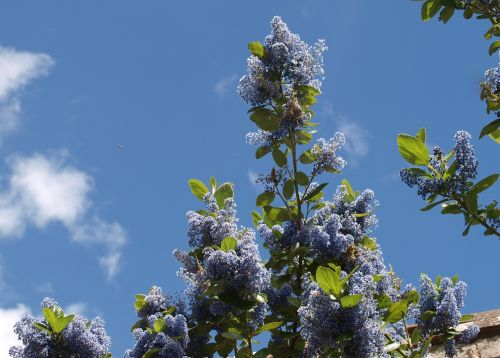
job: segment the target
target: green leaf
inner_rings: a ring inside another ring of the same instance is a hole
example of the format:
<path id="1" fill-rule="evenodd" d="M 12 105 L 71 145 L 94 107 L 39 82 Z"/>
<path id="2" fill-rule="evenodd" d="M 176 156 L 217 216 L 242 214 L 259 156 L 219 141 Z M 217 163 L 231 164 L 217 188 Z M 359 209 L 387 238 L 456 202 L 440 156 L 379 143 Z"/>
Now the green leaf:
<path id="1" fill-rule="evenodd" d="M 331 294 L 336 297 L 339 298 L 342 291 L 342 282 L 338 273 L 331 269 L 323 266 L 319 266 L 316 271 L 316 281 L 318 284 L 326 294 Z"/>
<path id="2" fill-rule="evenodd" d="M 256 151 L 256 159 L 259 159 L 265 156 L 266 155 L 271 152 L 271 148 L 269 147 L 259 147 Z"/>
<path id="3" fill-rule="evenodd" d="M 474 315 L 472 314 L 463 314 L 461 317 L 460 322 L 465 322 L 470 321 L 474 319 Z"/>
<path id="4" fill-rule="evenodd" d="M 347 179 L 343 179 L 341 183 L 341 185 L 345 186 L 347 191 L 347 198 L 345 198 L 348 202 L 352 202 L 355 198 L 356 197 L 351 185 L 350 184 Z"/>
<path id="5" fill-rule="evenodd" d="M 498 174 L 493 174 L 483 179 L 471 187 L 470 190 L 476 192 L 474 193 L 479 193 L 485 190 L 494 184 L 497 180 L 500 175 Z"/>
<path id="6" fill-rule="evenodd" d="M 204 196 L 209 192 L 208 188 L 206 187 L 204 183 L 197 179 L 189 179 L 188 183 L 191 190 L 191 191 L 195 197 L 201 200 L 203 200 Z"/>
<path id="7" fill-rule="evenodd" d="M 491 55 L 495 53 L 500 47 L 500 41 L 496 41 L 492 43 L 489 48 L 489 54 Z"/>
<path id="8" fill-rule="evenodd" d="M 412 332 L 410 337 L 412 342 L 416 343 L 420 341 L 422 336 L 422 329 L 419 327 L 415 327 Z"/>
<path id="9" fill-rule="evenodd" d="M 465 196 L 464 200 L 466 208 L 467 208 L 469 212 L 474 214 L 477 213 L 478 207 L 478 196 L 476 192 L 474 191 L 469 191 Z"/>
<path id="10" fill-rule="evenodd" d="M 44 324 L 38 322 L 34 322 L 34 326 L 38 329 L 42 331 L 44 331 L 49 334 L 52 334 L 52 330 L 47 326 Z"/>
<path id="11" fill-rule="evenodd" d="M 304 106 L 309 106 L 313 105 L 317 101 L 315 97 L 314 96 L 306 95 L 301 100 L 301 104 Z"/>
<path id="12" fill-rule="evenodd" d="M 312 139 L 312 134 L 306 131 L 303 130 L 299 130 L 295 132 L 297 139 L 298 144 L 305 144 L 309 143 Z"/>
<path id="13" fill-rule="evenodd" d="M 290 199 L 293 195 L 294 191 L 294 185 L 293 180 L 289 179 L 287 179 L 283 187 L 283 194 L 286 199 Z"/>
<path id="14" fill-rule="evenodd" d="M 209 184 L 210 182 L 210 186 L 213 192 L 214 191 L 215 191 L 217 187 L 217 182 L 215 178 L 215 177 L 212 176 L 210 179 Z"/>
<path id="15" fill-rule="evenodd" d="M 259 328 L 256 332 L 256 334 L 262 333 L 262 332 L 266 331 L 270 331 L 279 327 L 283 325 L 284 322 L 282 321 L 278 321 L 274 322 L 270 322 L 266 323 Z"/>
<path id="16" fill-rule="evenodd" d="M 500 129 L 498 129 L 494 131 L 491 133 L 487 135 L 496 142 L 500 144 Z"/>
<path id="17" fill-rule="evenodd" d="M 251 212 L 251 213 L 253 225 L 256 226 L 262 221 L 262 217 L 258 212 L 254 211 Z"/>
<path id="18" fill-rule="evenodd" d="M 211 282 L 209 287 L 205 290 L 205 294 L 211 296 L 215 296 L 222 292 L 226 287 L 224 283 L 222 282 Z"/>
<path id="19" fill-rule="evenodd" d="M 454 13 L 455 9 L 454 7 L 445 6 L 441 11 L 439 17 L 439 21 L 443 21 L 441 22 L 446 23 L 450 20 Z"/>
<path id="20" fill-rule="evenodd" d="M 131 327 L 130 331 L 132 332 L 136 329 L 139 328 L 143 328 L 146 324 L 147 323 L 146 319 L 140 319 Z"/>
<path id="21" fill-rule="evenodd" d="M 149 350 L 144 354 L 143 354 L 142 358 L 153 358 L 158 356 L 158 353 L 162 350 L 159 348 L 153 348 Z"/>
<path id="22" fill-rule="evenodd" d="M 473 16 L 473 12 L 470 8 L 466 8 L 468 9 L 465 9 L 463 15 L 465 19 L 469 19 Z"/>
<path id="23" fill-rule="evenodd" d="M 311 86 L 305 85 L 301 85 L 300 87 L 299 85 L 299 90 L 303 96 L 316 96 L 322 93 L 316 88 Z"/>
<path id="24" fill-rule="evenodd" d="M 47 322 L 50 326 L 54 332 L 56 331 L 57 319 L 54 313 L 51 308 L 45 307 L 42 310 L 44 315 Z"/>
<path id="25" fill-rule="evenodd" d="M 295 179 L 298 184 L 302 186 L 307 186 L 309 183 L 309 177 L 303 172 L 300 171 L 295 174 Z"/>
<path id="26" fill-rule="evenodd" d="M 442 200 L 432 203 L 420 209 L 422 211 L 426 211 L 430 210 L 436 206 L 440 204 L 444 203 L 448 201 L 448 199 L 442 199 Z"/>
<path id="27" fill-rule="evenodd" d="M 362 239 L 361 243 L 363 246 L 373 251 L 374 251 L 379 247 L 374 239 L 367 236 L 366 236 Z"/>
<path id="28" fill-rule="evenodd" d="M 340 299 L 340 303 L 343 308 L 350 308 L 355 306 L 359 303 L 362 298 L 362 295 L 360 294 L 355 294 L 351 295 L 345 296 Z"/>
<path id="29" fill-rule="evenodd" d="M 256 200 L 256 205 L 260 207 L 262 207 L 270 204 L 274 201 L 275 195 L 275 193 L 273 192 L 265 191 L 258 196 Z"/>
<path id="30" fill-rule="evenodd" d="M 265 108 L 258 108 L 250 115 L 250 119 L 261 129 L 267 131 L 273 132 L 279 129 L 280 125 L 280 121 L 278 117 L 274 113 L 273 111 Z"/>
<path id="31" fill-rule="evenodd" d="M 134 303 L 134 309 L 135 307 L 136 311 L 140 311 L 144 306 L 146 304 L 145 300 L 145 296 L 143 295 L 136 295 L 136 299 Z"/>
<path id="32" fill-rule="evenodd" d="M 423 321 L 429 321 L 436 316 L 436 312 L 434 311 L 428 310 L 421 314 L 421 316 L 419 318 Z"/>
<path id="33" fill-rule="evenodd" d="M 421 142 L 425 144 L 426 142 L 426 129 L 424 128 L 422 128 L 418 131 L 417 136 L 417 137 Z"/>
<path id="34" fill-rule="evenodd" d="M 303 164 L 309 164 L 315 161 L 315 159 L 313 155 L 310 150 L 308 150 L 303 153 L 302 154 L 299 158 L 300 162 Z"/>
<path id="35" fill-rule="evenodd" d="M 53 327 L 53 331 L 56 333 L 60 333 L 61 332 L 74 320 L 75 316 L 76 315 L 70 315 L 62 317 L 57 317 L 57 321 L 56 322 L 55 327 Z"/>
<path id="36" fill-rule="evenodd" d="M 291 219 L 290 212 L 285 208 L 281 208 L 275 207 L 267 206 L 263 208 L 266 215 L 270 217 L 273 221 L 283 222 Z"/>
<path id="37" fill-rule="evenodd" d="M 261 292 L 256 295 L 255 296 L 255 300 L 260 303 L 266 303 L 268 302 L 268 298 L 266 294 Z"/>
<path id="38" fill-rule="evenodd" d="M 408 304 L 409 304 L 416 303 L 414 304 L 418 303 L 419 299 L 419 293 L 415 290 L 409 290 L 405 295 L 406 300 L 407 298 Z"/>
<path id="39" fill-rule="evenodd" d="M 436 15 L 439 10 L 440 10 L 441 6 L 441 1 L 439 0 L 426 0 L 422 6 L 421 11 L 421 17 L 423 21 L 427 21 Z"/>
<path id="40" fill-rule="evenodd" d="M 397 138 L 397 142 L 399 151 L 403 158 L 413 165 L 417 165 L 424 166 L 428 164 L 429 160 L 429 154 L 428 150 L 426 146 L 421 140 L 416 137 L 411 136 L 407 134 L 399 134 Z"/>
<path id="41" fill-rule="evenodd" d="M 428 338 L 427 338 L 422 345 L 420 349 L 420 357 L 425 357 L 430 346 L 432 341 L 433 336 L 432 336 Z M 465 13 L 464 11 L 464 15 L 465 17 Z"/>
<path id="42" fill-rule="evenodd" d="M 271 353 L 269 349 L 268 348 L 264 348 L 258 351 L 254 354 L 254 358 L 267 358 L 270 354 Z"/>
<path id="43" fill-rule="evenodd" d="M 233 185 L 231 183 L 227 182 L 222 184 L 221 184 L 215 192 L 214 194 L 217 204 L 219 208 L 223 208 L 225 199 L 230 198 L 232 198 L 234 195 Z"/>
<path id="44" fill-rule="evenodd" d="M 461 208 L 460 210 L 460 207 L 454 204 L 449 204 L 447 205 L 443 205 L 443 208 L 441 212 L 443 214 L 462 214 L 463 212 Z"/>
<path id="45" fill-rule="evenodd" d="M 227 237 L 223 239 L 221 243 L 221 249 L 225 252 L 227 252 L 231 250 L 235 250 L 237 246 L 237 240 L 233 237 Z"/>
<path id="46" fill-rule="evenodd" d="M 379 295 L 378 294 L 376 298 L 378 306 L 381 309 L 389 308 L 392 303 L 391 297 L 386 294 L 387 293 L 383 293 Z"/>
<path id="47" fill-rule="evenodd" d="M 166 328 L 167 328 L 163 319 L 162 318 L 158 318 L 154 323 L 153 325 L 156 332 L 158 333 L 166 330 Z"/>
<path id="48" fill-rule="evenodd" d="M 263 44 L 261 42 L 257 41 L 253 42 L 251 42 L 248 44 L 248 48 L 253 55 L 259 57 L 257 58 L 262 58 L 266 56 L 267 55 L 267 51 Z"/>
<path id="49" fill-rule="evenodd" d="M 272 151 L 272 155 L 274 160 L 279 167 L 284 167 L 287 163 L 287 158 L 285 154 L 279 149 L 275 147 L 274 147 Z"/>
<path id="50" fill-rule="evenodd" d="M 231 340 L 241 340 L 246 339 L 240 334 L 242 333 L 234 332 L 223 332 L 221 335 L 225 338 Z"/>
<path id="51" fill-rule="evenodd" d="M 499 128 L 500 128 L 500 119 L 497 119 L 489 123 L 485 126 L 483 128 L 481 131 L 479 139 L 486 135 L 488 135 L 492 133 Z"/>
<path id="52" fill-rule="evenodd" d="M 316 197 L 323 189 L 325 187 L 329 184 L 327 183 L 322 183 L 312 190 L 309 190 L 307 194 L 302 200 L 302 201 L 306 201 L 310 200 L 314 201 L 316 198 Z"/>
<path id="53" fill-rule="evenodd" d="M 402 299 L 404 300 L 397 301 L 390 305 L 384 315 L 384 321 L 390 323 L 395 323 L 401 320 L 405 315 L 407 311 L 408 305 L 408 303 L 406 299 Z"/>

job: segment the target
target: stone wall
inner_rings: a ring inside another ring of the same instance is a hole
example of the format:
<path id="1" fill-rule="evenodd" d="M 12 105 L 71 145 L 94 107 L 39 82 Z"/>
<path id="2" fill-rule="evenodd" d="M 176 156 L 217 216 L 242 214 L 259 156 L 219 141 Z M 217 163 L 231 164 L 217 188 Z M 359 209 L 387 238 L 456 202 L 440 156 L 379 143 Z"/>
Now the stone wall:
<path id="1" fill-rule="evenodd" d="M 473 323 L 477 324 L 480 328 L 480 332 L 477 340 L 471 344 L 465 345 L 458 345 L 458 358 L 500 358 L 500 309 L 475 314 L 473 319 L 469 322 L 465 322 L 459 325 L 458 330 L 460 331 L 465 329 L 469 325 Z M 443 348 L 443 344 L 433 347 L 433 348 L 428 356 L 430 358 L 440 358 L 445 357 Z"/>

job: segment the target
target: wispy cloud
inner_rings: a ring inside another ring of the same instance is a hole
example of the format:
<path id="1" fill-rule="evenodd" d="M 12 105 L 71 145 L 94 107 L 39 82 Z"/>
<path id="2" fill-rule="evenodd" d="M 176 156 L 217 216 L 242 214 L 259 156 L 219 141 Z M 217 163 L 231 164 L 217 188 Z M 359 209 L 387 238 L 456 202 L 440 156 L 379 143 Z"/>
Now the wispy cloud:
<path id="1" fill-rule="evenodd" d="M 67 314 L 75 314 L 84 315 L 87 310 L 87 304 L 83 302 L 77 302 L 70 304 L 62 310 Z"/>
<path id="2" fill-rule="evenodd" d="M 256 182 L 258 178 L 258 174 L 252 170 L 249 169 L 247 173 L 248 177 L 249 180 L 252 185 L 257 188 L 258 187 L 258 183 Z"/>
<path id="3" fill-rule="evenodd" d="M 0 135 L 4 135 L 18 128 L 20 115 L 22 111 L 20 96 L 20 91 L 33 80 L 39 77 L 47 74 L 49 69 L 54 63 L 53 59 L 47 54 L 26 52 L 20 51 L 10 48 L 0 47 Z"/>
<path id="4" fill-rule="evenodd" d="M 218 97 L 222 99 L 223 98 L 224 98 L 228 91 L 233 90 L 237 79 L 237 75 L 231 75 L 233 76 L 224 77 L 219 80 L 214 86 L 214 90 Z"/>
<path id="5" fill-rule="evenodd" d="M 348 155 L 352 163 L 352 164 L 356 165 L 357 161 L 368 153 L 369 149 L 368 137 L 369 135 L 368 131 L 356 122 L 348 120 L 346 117 L 341 117 L 337 122 L 338 130 L 344 133 L 346 141 L 344 148 Z"/>
<path id="6" fill-rule="evenodd" d="M 332 103 L 328 100 L 326 100 L 321 111 L 321 116 L 328 118 L 332 118 L 336 125 L 338 131 L 343 132 L 345 136 L 346 142 L 343 149 L 347 154 L 348 160 L 350 164 L 356 166 L 359 160 L 367 155 L 369 151 L 369 133 L 363 126 L 344 115 L 340 114 L 335 111 Z"/>
<path id="7" fill-rule="evenodd" d="M 27 227 L 33 225 L 38 228 L 44 228 L 50 223 L 59 222 L 68 229 L 73 241 L 87 245 L 94 244 L 106 247 L 107 253 L 100 261 L 108 262 L 112 256 L 112 264 L 101 264 L 106 272 L 108 279 L 112 279 L 119 271 L 119 265 L 120 251 L 127 241 L 126 231 L 117 222 L 108 222 L 91 213 L 93 204 L 90 198 L 90 194 L 94 187 L 93 179 L 86 173 L 67 164 L 67 155 L 64 151 L 53 155 L 36 154 L 28 157 L 16 156 L 10 158 L 8 162 L 11 172 L 7 188 L 0 188 L 0 239 L 5 238 L 22 237 Z"/>
<path id="8" fill-rule="evenodd" d="M 8 357 L 9 350 L 12 346 L 21 345 L 16 335 L 13 330 L 14 324 L 27 314 L 31 313 L 30 312 L 29 308 L 22 304 L 18 304 L 14 307 L 10 308 L 0 308 L 0 357 Z"/>
<path id="9" fill-rule="evenodd" d="M 48 282 L 45 282 L 36 286 L 35 288 L 37 292 L 44 294 L 51 295 L 54 293 L 54 289 L 51 282 L 50 281 L 46 281 Z"/>
<path id="10" fill-rule="evenodd" d="M 120 224 L 116 222 L 107 222 L 95 216 L 91 221 L 82 225 L 78 226 L 73 229 L 73 239 L 74 241 L 86 244 L 98 244 L 106 246 L 108 250 L 108 254 L 105 256 L 100 258 L 99 262 L 101 266 L 106 272 L 108 280 L 112 280 L 120 270 L 121 248 L 126 244 L 127 240 L 126 232 Z"/>

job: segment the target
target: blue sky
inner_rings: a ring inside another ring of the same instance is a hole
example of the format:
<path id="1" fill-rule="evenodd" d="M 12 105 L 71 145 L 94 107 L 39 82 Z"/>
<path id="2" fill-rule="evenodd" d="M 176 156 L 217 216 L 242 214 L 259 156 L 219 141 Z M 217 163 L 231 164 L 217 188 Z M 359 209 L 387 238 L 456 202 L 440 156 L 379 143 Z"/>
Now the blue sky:
<path id="1" fill-rule="evenodd" d="M 265 38 L 272 16 L 279 15 L 308 43 L 324 37 L 330 47 L 325 57 L 326 80 L 316 110 L 321 136 L 329 138 L 337 130 L 345 130 L 348 142 L 343 154 L 350 164 L 342 175 L 327 177 L 330 196 L 341 179 L 347 178 L 357 189 L 374 188 L 379 201 L 379 227 L 375 234 L 382 246 L 386 260 L 405 281 L 417 283 L 420 273 L 452 275 L 458 273 L 470 286 L 465 308 L 469 312 L 499 308 L 500 242 L 475 230 L 466 238 L 461 238 L 462 220 L 457 217 L 442 217 L 436 212 L 420 213 L 423 202 L 398 180 L 398 170 L 404 166 L 394 142 L 399 132 L 415 133 L 420 127 L 427 127 L 429 142 L 451 148 L 455 131 L 462 129 L 472 132 L 480 161 L 480 177 L 493 173 L 498 163 L 498 146 L 488 139 L 477 140 L 480 129 L 489 120 L 479 99 L 479 82 L 485 69 L 496 64 L 498 58 L 487 54 L 488 43 L 481 38 L 488 24 L 456 17 L 447 24 L 421 22 L 419 4 L 411 1 L 216 1 L 90 1 L 82 2 L 48 1 L 40 2 L 14 1 L 0 3 L 0 317 L 0 336 L 8 337 L 9 323 L 28 310 L 38 312 L 42 297 L 54 296 L 61 305 L 89 316 L 102 315 L 113 340 L 112 353 L 119 357 L 133 342 L 128 330 L 135 320 L 132 298 L 156 283 L 170 292 L 181 291 L 184 283 L 176 276 L 178 265 L 170 254 L 174 248 L 187 248 L 185 211 L 200 207 L 185 183 L 192 177 L 208 180 L 210 176 L 235 183 L 240 223 L 249 226 L 257 190 L 249 179 L 271 163 L 254 159 L 254 149 L 245 143 L 244 134 L 253 129 L 246 113 L 247 107 L 235 92 L 237 80 L 245 72 L 248 42 Z M 499 198 L 498 186 L 490 190 L 489 198 Z M 0 357 L 7 356 L 5 344 L 0 344 Z"/>

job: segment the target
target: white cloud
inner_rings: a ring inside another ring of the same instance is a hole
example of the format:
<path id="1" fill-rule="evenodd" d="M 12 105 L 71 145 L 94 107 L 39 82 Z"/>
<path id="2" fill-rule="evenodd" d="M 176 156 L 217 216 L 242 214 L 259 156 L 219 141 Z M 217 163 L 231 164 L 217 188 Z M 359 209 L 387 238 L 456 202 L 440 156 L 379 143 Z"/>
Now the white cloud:
<path id="1" fill-rule="evenodd" d="M 356 122 L 347 120 L 344 116 L 338 122 L 338 130 L 344 133 L 346 139 L 346 143 L 343 149 L 347 152 L 351 159 L 355 161 L 363 157 L 367 154 L 369 149 L 368 138 L 368 131 Z"/>
<path id="2" fill-rule="evenodd" d="M 332 102 L 326 99 L 322 108 L 321 115 L 324 117 L 329 117 L 333 118 L 337 126 L 337 130 L 344 133 L 346 141 L 345 145 L 342 149 L 348 154 L 349 163 L 353 165 L 357 165 L 358 160 L 367 155 L 369 151 L 369 132 L 358 123 L 349 119 L 348 117 L 335 112 Z"/>
<path id="3" fill-rule="evenodd" d="M 250 182 L 254 187 L 258 187 L 258 183 L 256 182 L 258 178 L 258 174 L 255 172 L 249 169 L 247 174 Z"/>
<path id="4" fill-rule="evenodd" d="M 17 306 L 12 308 L 0 308 L 0 357 L 8 357 L 9 348 L 16 345 L 20 345 L 16 334 L 14 333 L 13 328 L 14 324 L 21 319 L 25 315 L 31 313 L 27 306 L 21 304 L 17 304 Z"/>
<path id="5" fill-rule="evenodd" d="M 29 216 L 30 221 L 34 222 L 36 226 L 42 228 L 52 221 L 60 221 L 69 226 L 75 223 L 86 211 L 89 206 L 88 195 L 92 187 L 91 179 L 87 174 L 74 168 L 64 165 L 64 156 L 46 157 L 36 153 L 33 157 L 16 157 L 10 163 L 13 173 L 10 180 L 10 193 L 14 201 L 18 202 L 24 214 Z"/>
<path id="6" fill-rule="evenodd" d="M 228 91 L 228 90 L 232 88 L 235 83 L 237 79 L 237 75 L 231 75 L 233 76 L 225 77 L 221 78 L 214 86 L 214 89 L 215 93 L 220 97 L 218 98 L 223 98 Z"/>
<path id="7" fill-rule="evenodd" d="M 64 314 L 73 314 L 84 315 L 87 309 L 87 305 L 83 302 L 76 302 L 71 304 L 70 304 L 62 310 L 66 313 Z"/>
<path id="8" fill-rule="evenodd" d="M 92 204 L 89 195 L 93 188 L 93 179 L 87 174 L 66 164 L 67 154 L 60 154 L 49 156 L 38 154 L 28 157 L 16 156 L 7 161 L 12 172 L 8 181 L 8 187 L 0 191 L 0 238 L 21 237 L 28 225 L 34 225 L 40 229 L 55 221 L 64 224 L 71 234 L 71 239 L 76 242 L 86 244 L 95 244 L 103 246 L 107 249 L 106 259 L 108 264 L 101 264 L 106 270 L 107 277 L 111 279 L 116 275 L 119 269 L 120 251 L 127 241 L 126 233 L 120 224 L 113 222 L 107 222 L 100 218 L 89 214 Z M 113 260 L 108 259 L 113 256 Z"/>
<path id="9" fill-rule="evenodd" d="M 112 280 L 115 277 L 119 270 L 119 265 L 121 257 L 121 252 L 116 251 L 118 252 L 113 252 L 106 256 L 99 259 L 99 263 L 104 270 L 106 271 L 108 280 Z"/>
<path id="10" fill-rule="evenodd" d="M 4 134 L 12 131 L 16 129 L 19 123 L 19 116 L 22 110 L 19 98 L 19 93 L 28 83 L 37 78 L 47 74 L 49 69 L 54 63 L 53 59 L 48 55 L 41 53 L 33 53 L 20 51 L 10 48 L 0 47 L 0 134 Z"/>
<path id="11" fill-rule="evenodd" d="M 36 290 L 37 291 L 43 294 L 52 294 L 54 293 L 54 289 L 51 282 L 49 281 L 46 282 L 36 286 L 35 288 Z"/>
<path id="12" fill-rule="evenodd" d="M 112 280 L 119 271 L 121 255 L 120 249 L 124 246 L 127 240 L 126 232 L 120 224 L 115 222 L 109 223 L 102 220 L 100 218 L 94 217 L 90 222 L 76 227 L 73 230 L 73 234 L 72 238 L 74 241 L 86 244 L 100 244 L 106 246 L 109 252 L 106 256 L 100 258 L 99 262 L 101 266 L 106 272 L 108 280 Z"/>

